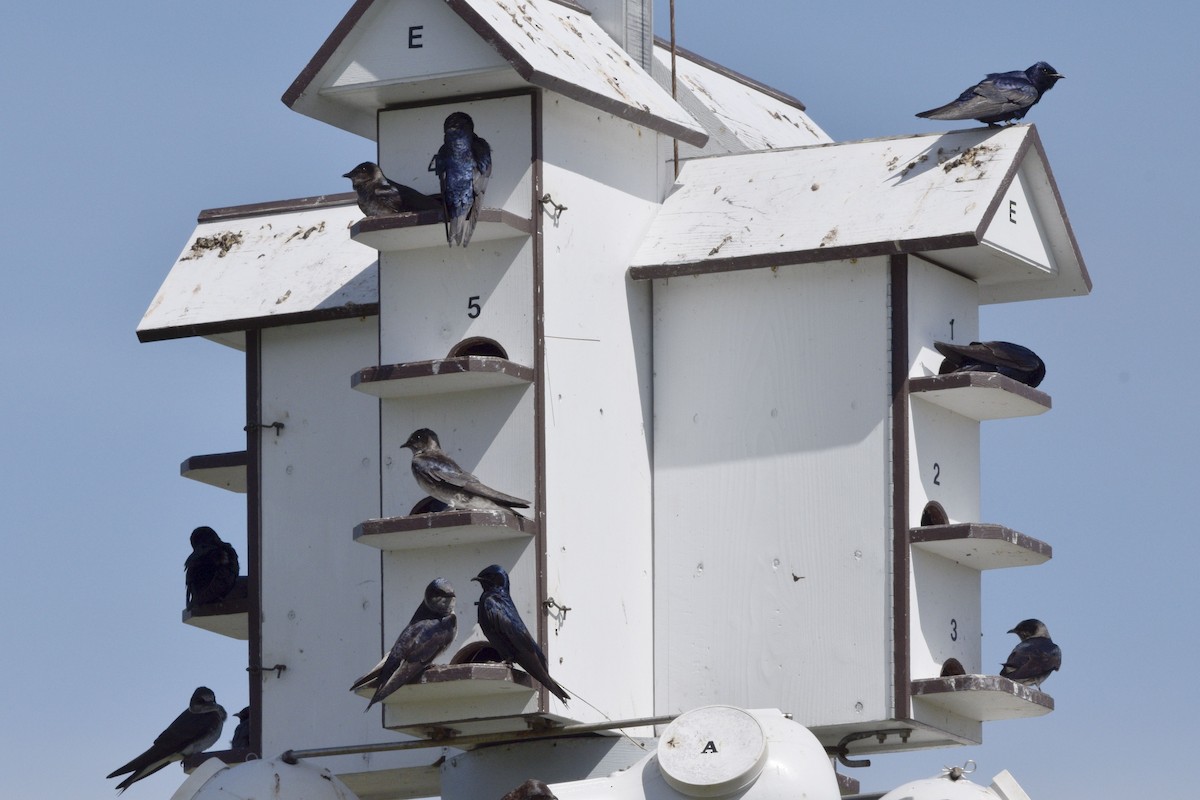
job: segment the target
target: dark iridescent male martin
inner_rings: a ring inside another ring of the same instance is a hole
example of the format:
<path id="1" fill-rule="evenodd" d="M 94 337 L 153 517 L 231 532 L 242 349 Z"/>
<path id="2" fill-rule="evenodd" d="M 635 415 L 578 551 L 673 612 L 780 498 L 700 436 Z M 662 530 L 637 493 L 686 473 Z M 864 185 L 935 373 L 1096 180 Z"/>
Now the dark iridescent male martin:
<path id="1" fill-rule="evenodd" d="M 172 762 L 181 760 L 186 756 L 202 752 L 216 742 L 219 737 L 227 715 L 225 709 L 216 702 L 212 689 L 201 686 L 196 689 L 191 697 L 188 708 L 177 717 L 156 739 L 150 748 L 132 760 L 110 773 L 106 778 L 111 778 L 128 773 L 132 773 L 117 786 L 120 793 L 136 782 L 154 773 Z"/>
<path id="2" fill-rule="evenodd" d="M 478 604 L 477 619 L 483 633 L 505 662 L 517 664 L 565 703 L 571 696 L 549 674 L 546 656 L 524 624 L 511 598 L 509 576 L 501 566 L 493 564 L 487 567 L 470 580 L 480 582 L 482 593 Z"/>
<path id="3" fill-rule="evenodd" d="M 249 721 L 250 709 L 248 705 L 234 715 L 240 720 L 234 731 L 230 744 L 232 749 L 248 749 L 250 746 L 250 738 Z"/>
<path id="4" fill-rule="evenodd" d="M 430 582 L 425 590 L 424 599 L 390 650 L 376 666 L 352 685 L 351 691 L 372 686 L 376 689 L 366 709 L 383 700 L 402 686 L 417 680 L 425 670 L 454 640 L 457 630 L 457 618 L 453 610 L 455 595 L 451 584 L 445 579 L 439 577 Z"/>
<path id="5" fill-rule="evenodd" d="M 472 474 L 462 469 L 452 458 L 442 451 L 437 435 L 431 429 L 423 428 L 412 433 L 402 446 L 413 451 L 411 466 L 414 477 L 421 489 L 453 510 L 498 510 L 511 511 L 516 508 L 529 508 L 529 502 L 503 493 L 484 485 Z"/>
<path id="6" fill-rule="evenodd" d="M 1039 61 L 1026 70 L 988 74 L 983 81 L 967 89 L 955 100 L 943 106 L 916 114 L 917 117 L 942 120 L 959 120 L 974 119 L 992 126 L 1021 119 L 1058 80 L 1065 77 L 1045 62 Z"/>
<path id="7" fill-rule="evenodd" d="M 192 552 L 185 561 L 186 604 L 188 608 L 219 602 L 228 595 L 236 583 L 239 570 L 238 556 L 232 545 L 221 540 L 211 527 L 203 526 L 195 528 L 190 536 Z"/>
<path id="8" fill-rule="evenodd" d="M 449 245 L 457 244 L 468 245 L 476 223 L 492 168 L 492 152 L 487 141 L 476 135 L 472 118 L 464 112 L 453 112 L 444 121 L 444 141 L 431 162 L 430 170 L 435 171 L 439 179 L 445 214 L 447 239 Z"/>
<path id="9" fill-rule="evenodd" d="M 409 187 L 386 178 L 379 165 L 366 160 L 342 176 L 350 179 L 357 194 L 358 206 L 365 216 L 370 217 L 442 208 L 440 197 L 427 195 Z"/>
<path id="10" fill-rule="evenodd" d="M 545 782 L 532 778 L 525 781 L 517 787 L 504 795 L 500 800 L 558 800 L 556 796 Z"/>
<path id="11" fill-rule="evenodd" d="M 1000 676 L 1022 684 L 1037 687 L 1061 666 L 1061 650 L 1051 639 L 1047 627 L 1039 619 L 1025 619 L 1008 632 L 1017 635 L 1021 640 L 1009 655 L 1000 672 Z"/>
<path id="12" fill-rule="evenodd" d="M 1043 360 L 1031 350 L 1023 346 L 1001 341 L 973 342 L 968 345 L 961 345 L 935 341 L 934 346 L 945 357 L 939 369 L 939 375 L 955 372 L 997 372 L 1033 387 L 1039 386 L 1045 376 L 1046 370 Z"/>

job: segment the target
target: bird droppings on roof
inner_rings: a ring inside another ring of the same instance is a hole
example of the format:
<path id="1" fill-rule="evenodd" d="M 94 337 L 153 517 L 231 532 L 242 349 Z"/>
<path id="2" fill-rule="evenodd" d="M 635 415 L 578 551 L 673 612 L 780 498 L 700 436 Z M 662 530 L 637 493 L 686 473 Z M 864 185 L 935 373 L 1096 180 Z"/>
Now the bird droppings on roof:
<path id="1" fill-rule="evenodd" d="M 218 257 L 222 258 L 243 241 L 243 234 L 239 232 L 226 231 L 210 236 L 200 237 L 192 244 L 188 255 L 179 260 L 189 260 L 202 258 L 208 251 L 218 250 Z"/>

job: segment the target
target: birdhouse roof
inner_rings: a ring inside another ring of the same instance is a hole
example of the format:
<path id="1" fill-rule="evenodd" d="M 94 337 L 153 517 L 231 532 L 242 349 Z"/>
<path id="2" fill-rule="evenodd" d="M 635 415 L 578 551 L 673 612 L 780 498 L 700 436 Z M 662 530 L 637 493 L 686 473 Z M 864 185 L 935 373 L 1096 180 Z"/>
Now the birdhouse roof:
<path id="1" fill-rule="evenodd" d="M 632 261 L 631 277 L 647 279 L 898 254 L 913 254 L 978 282 L 983 303 L 1088 294 L 1091 284 L 1036 129 L 1026 125 L 870 140 L 698 158 L 687 162 Z"/>
<path id="2" fill-rule="evenodd" d="M 703 128 L 577 4 L 551 0 L 358 0 L 282 97 L 285 103 L 296 111 L 372 139 L 376 137 L 376 112 L 384 107 L 535 86 L 550 90 L 643 126 L 701 147 L 708 137 Z"/>
<path id="3" fill-rule="evenodd" d="M 362 217 L 352 193 L 203 211 L 198 224 L 137 327 L 138 340 L 150 341 L 193 336 L 210 336 L 239 347 L 242 331 L 272 326 L 378 314 L 377 279 L 377 251 L 350 239 L 347 228 Z"/>

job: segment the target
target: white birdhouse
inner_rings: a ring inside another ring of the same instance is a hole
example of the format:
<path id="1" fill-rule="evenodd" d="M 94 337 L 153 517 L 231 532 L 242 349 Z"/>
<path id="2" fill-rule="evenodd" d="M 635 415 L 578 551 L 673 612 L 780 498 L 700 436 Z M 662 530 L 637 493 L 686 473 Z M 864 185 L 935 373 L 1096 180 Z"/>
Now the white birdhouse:
<path id="1" fill-rule="evenodd" d="M 253 751 L 260 754 L 418 739 L 496 741 L 539 727 L 653 718 L 712 704 L 782 708 L 842 754 L 980 740 L 981 720 L 1045 712 L 1052 703 L 1044 693 L 979 674 L 980 570 L 1045 561 L 1047 544 L 979 518 L 979 422 L 1048 410 L 1048 395 L 994 374 L 939 376 L 933 342 L 979 339 L 978 304 L 1086 293 L 1090 286 L 1035 133 L 1029 126 L 833 145 L 795 100 L 682 50 L 678 55 L 678 97 L 672 100 L 666 45 L 647 40 L 644 5 L 595 0 L 594 16 L 568 0 L 524 0 L 515 10 L 495 0 L 359 0 L 283 97 L 290 108 L 377 142 L 376 160 L 388 177 L 430 195 L 440 189 L 430 166 L 449 113 L 466 112 L 491 148 L 494 166 L 469 247 L 449 246 L 440 210 L 364 218 L 351 193 L 207 211 L 137 329 L 143 341 L 202 335 L 246 352 L 247 450 L 189 457 L 183 475 L 247 495 L 248 589 L 240 604 L 190 610 L 185 621 L 249 640 Z M 457 590 L 458 635 L 437 663 L 370 713 L 348 687 L 389 649 L 438 575 Z M 470 578 L 494 562 L 509 571 L 516 606 L 572 700 L 565 705 L 521 669 L 488 662 Z M 449 456 L 493 489 L 530 501 L 526 510 L 434 510 L 410 472 L 409 434 L 430 427 Z M 323 758 L 363 798 L 437 794 L 441 748 Z M 670 155 L 677 140 L 685 163 L 676 183 Z M 965 675 L 939 677 L 953 658 Z"/>

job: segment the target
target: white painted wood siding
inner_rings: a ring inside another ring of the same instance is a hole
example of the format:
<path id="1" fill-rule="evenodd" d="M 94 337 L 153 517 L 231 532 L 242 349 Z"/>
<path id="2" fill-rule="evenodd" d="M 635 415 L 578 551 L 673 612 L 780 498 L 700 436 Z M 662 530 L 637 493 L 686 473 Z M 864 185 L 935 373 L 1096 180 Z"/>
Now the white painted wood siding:
<path id="1" fill-rule="evenodd" d="M 709 703 L 786 708 L 807 726 L 833 725 L 886 719 L 890 711 L 892 674 L 891 577 L 890 403 L 887 259 L 864 259 L 855 263 L 841 262 L 654 281 L 656 703 L 660 712 L 678 711 Z"/>

